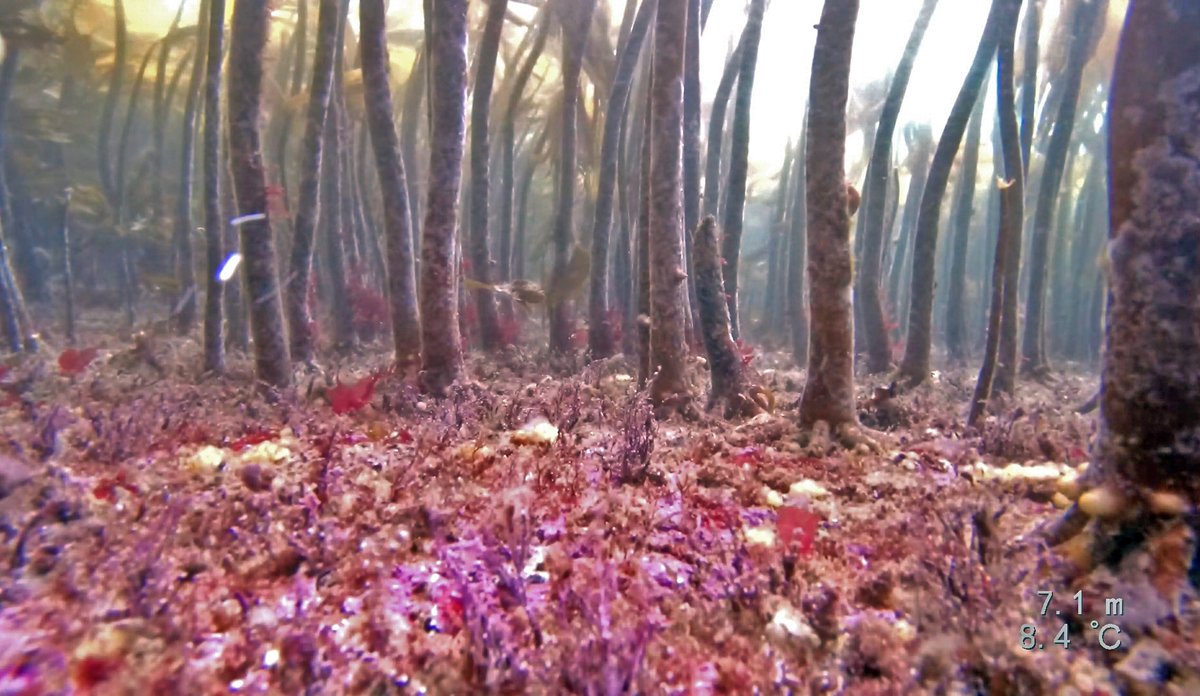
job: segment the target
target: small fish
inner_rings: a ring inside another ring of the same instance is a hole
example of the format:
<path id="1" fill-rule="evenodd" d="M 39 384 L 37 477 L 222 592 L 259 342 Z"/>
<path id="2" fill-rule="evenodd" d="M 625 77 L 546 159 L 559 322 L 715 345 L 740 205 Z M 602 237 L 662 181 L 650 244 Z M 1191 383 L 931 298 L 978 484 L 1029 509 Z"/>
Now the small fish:
<path id="1" fill-rule="evenodd" d="M 545 294 L 536 282 L 520 279 L 505 283 L 494 284 L 486 283 L 469 278 L 464 278 L 464 285 L 467 290 L 480 290 L 508 296 L 522 304 L 539 304 L 545 301 Z"/>
<path id="2" fill-rule="evenodd" d="M 532 281 L 518 279 L 509 283 L 511 295 L 518 301 L 524 304 L 539 304 L 545 302 L 546 296 L 544 292 L 538 284 Z"/>
<path id="3" fill-rule="evenodd" d="M 76 221 L 89 222 L 95 224 L 110 218 L 112 214 L 112 210 L 105 196 L 98 188 L 91 186 L 77 186 L 72 188 L 70 202 L 70 214 Z"/>

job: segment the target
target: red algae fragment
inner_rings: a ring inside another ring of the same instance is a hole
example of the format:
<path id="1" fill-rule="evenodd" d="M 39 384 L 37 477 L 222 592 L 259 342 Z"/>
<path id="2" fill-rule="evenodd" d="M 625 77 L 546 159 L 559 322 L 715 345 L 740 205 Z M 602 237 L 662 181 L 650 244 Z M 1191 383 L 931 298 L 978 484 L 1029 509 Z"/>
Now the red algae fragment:
<path id="1" fill-rule="evenodd" d="M 79 349 L 69 348 L 65 350 L 59 355 L 58 362 L 60 372 L 64 375 L 74 375 L 82 373 L 94 360 L 100 351 L 97 347 L 88 347 L 90 348 Z"/>
<path id="2" fill-rule="evenodd" d="M 780 539 L 786 548 L 796 541 L 800 555 L 806 555 L 811 552 L 818 524 L 821 520 L 820 516 L 802 507 L 790 506 L 779 509 L 777 521 Z"/>
<path id="3" fill-rule="evenodd" d="M 272 439 L 278 434 L 269 430 L 259 430 L 246 433 L 229 444 L 229 449 L 237 452 L 262 443 Z"/>
<path id="4" fill-rule="evenodd" d="M 328 390 L 327 395 L 332 411 L 336 414 L 342 414 L 360 410 L 369 403 L 373 395 L 375 385 L 382 377 L 383 373 L 376 373 L 349 384 L 340 383 Z"/>
<path id="5" fill-rule="evenodd" d="M 89 655 L 76 662 L 72 671 L 72 678 L 76 685 L 85 690 L 92 689 L 110 679 L 118 672 L 122 661 L 118 658 L 113 658 Z"/>
<path id="6" fill-rule="evenodd" d="M 115 475 L 101 477 L 93 489 L 93 496 L 99 500 L 110 501 L 110 502 L 115 500 L 117 488 L 123 488 L 131 494 L 136 495 L 140 492 L 137 486 L 129 482 L 126 470 L 120 470 Z"/>

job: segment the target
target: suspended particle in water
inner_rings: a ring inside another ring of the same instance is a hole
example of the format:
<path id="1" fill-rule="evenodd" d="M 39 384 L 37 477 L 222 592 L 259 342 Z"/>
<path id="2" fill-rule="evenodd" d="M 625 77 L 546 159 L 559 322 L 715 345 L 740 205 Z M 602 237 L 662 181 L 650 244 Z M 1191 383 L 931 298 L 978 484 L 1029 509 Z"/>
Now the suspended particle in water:
<path id="1" fill-rule="evenodd" d="M 236 217 L 230 220 L 230 225 L 236 227 L 252 222 L 266 220 L 267 218 L 266 213 L 252 213 Z"/>
<path id="2" fill-rule="evenodd" d="M 229 255 L 219 270 L 217 276 L 218 281 L 222 283 L 228 282 L 235 274 L 242 260 L 242 253 L 235 252 Z"/>

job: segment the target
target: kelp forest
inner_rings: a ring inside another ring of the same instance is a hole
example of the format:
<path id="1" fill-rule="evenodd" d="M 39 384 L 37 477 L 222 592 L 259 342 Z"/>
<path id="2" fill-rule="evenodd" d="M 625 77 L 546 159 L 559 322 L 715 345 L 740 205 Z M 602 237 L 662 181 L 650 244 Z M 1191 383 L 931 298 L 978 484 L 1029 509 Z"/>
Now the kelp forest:
<path id="1" fill-rule="evenodd" d="M 1186 695 L 1200 690 L 1200 2 L 1177 0 L 0 0 L 0 694 L 933 694 Z"/>

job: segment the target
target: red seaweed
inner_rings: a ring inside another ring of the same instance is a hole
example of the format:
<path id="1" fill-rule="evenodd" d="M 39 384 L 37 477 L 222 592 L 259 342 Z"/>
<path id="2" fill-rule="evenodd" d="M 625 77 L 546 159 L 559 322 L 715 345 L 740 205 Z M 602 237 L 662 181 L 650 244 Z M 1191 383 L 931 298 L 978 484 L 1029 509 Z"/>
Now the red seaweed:
<path id="1" fill-rule="evenodd" d="M 339 381 L 336 385 L 328 390 L 327 395 L 332 411 L 336 414 L 342 414 L 360 410 L 368 404 L 373 396 L 376 383 L 384 376 L 384 372 L 375 372 L 350 384 L 343 384 Z"/>
<path id="2" fill-rule="evenodd" d="M 794 542 L 800 555 L 807 555 L 812 549 L 818 525 L 821 520 L 820 516 L 805 508 L 796 506 L 787 506 L 779 510 L 777 520 L 779 537 L 785 548 L 791 547 Z"/>
<path id="3" fill-rule="evenodd" d="M 81 349 L 67 348 L 58 356 L 58 364 L 61 374 L 66 375 L 76 375 L 82 373 L 94 360 L 98 356 L 99 350 L 96 346 L 87 348 Z"/>

